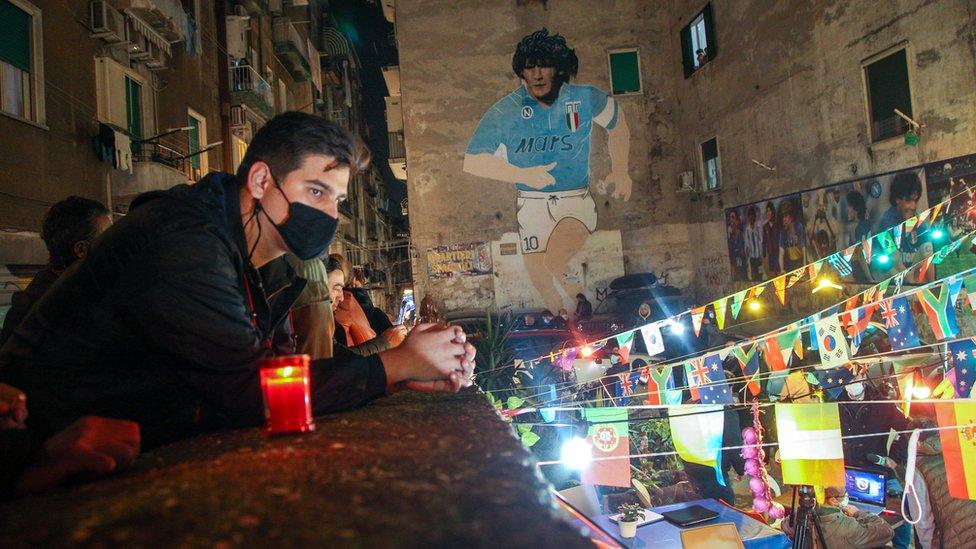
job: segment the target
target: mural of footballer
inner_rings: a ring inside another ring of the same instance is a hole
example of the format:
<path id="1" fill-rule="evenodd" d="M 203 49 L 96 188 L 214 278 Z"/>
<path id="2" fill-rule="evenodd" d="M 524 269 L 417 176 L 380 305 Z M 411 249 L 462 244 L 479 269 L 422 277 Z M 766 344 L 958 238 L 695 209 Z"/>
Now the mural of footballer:
<path id="1" fill-rule="evenodd" d="M 564 38 L 544 28 L 524 37 L 516 47 L 511 67 L 523 84 L 494 104 L 482 117 L 468 145 L 464 158 L 463 171 L 477 176 L 516 184 L 518 230 L 522 255 L 532 283 L 542 296 L 545 306 L 552 311 L 565 307 L 582 288 L 576 277 L 568 275 L 569 261 L 581 250 L 597 226 L 596 204 L 590 192 L 589 172 L 591 131 L 594 124 L 606 128 L 611 166 L 609 175 L 595 186 L 600 193 L 609 192 L 611 185 L 614 198 L 629 200 L 633 183 L 628 172 L 630 136 L 624 115 L 613 98 L 593 86 L 569 83 L 578 71 L 578 58 Z"/>

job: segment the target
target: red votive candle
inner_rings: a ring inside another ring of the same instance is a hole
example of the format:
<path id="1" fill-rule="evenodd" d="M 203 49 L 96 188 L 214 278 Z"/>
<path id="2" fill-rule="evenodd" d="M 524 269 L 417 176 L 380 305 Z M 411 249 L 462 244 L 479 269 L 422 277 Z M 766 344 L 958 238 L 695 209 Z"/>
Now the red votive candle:
<path id="1" fill-rule="evenodd" d="M 265 432 L 269 435 L 298 432 L 305 432 L 314 430 L 311 412 L 309 367 L 310 359 L 309 355 L 289 355 L 266 359 L 260 362 L 260 378 L 262 389 L 267 427 Z"/>

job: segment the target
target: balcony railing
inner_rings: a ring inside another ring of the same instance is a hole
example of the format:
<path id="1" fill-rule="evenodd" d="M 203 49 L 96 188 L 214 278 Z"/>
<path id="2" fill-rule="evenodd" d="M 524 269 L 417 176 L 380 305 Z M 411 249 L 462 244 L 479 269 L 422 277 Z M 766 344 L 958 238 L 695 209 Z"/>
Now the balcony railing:
<path id="1" fill-rule="evenodd" d="M 128 11 L 143 21 L 170 43 L 181 41 L 185 39 L 184 32 L 187 15 L 184 11 L 179 0 L 117 0 L 113 3 L 120 9 Z"/>
<path id="2" fill-rule="evenodd" d="M 910 128 L 910 124 L 901 117 L 895 115 L 888 118 L 880 120 L 872 121 L 872 141 L 879 141 L 907 133 Z"/>
<path id="3" fill-rule="evenodd" d="M 311 76 L 311 68 L 308 49 L 308 41 L 300 35 L 288 17 L 280 17 L 273 20 L 273 38 L 275 53 L 294 79 L 301 81 L 308 80 Z"/>
<path id="4" fill-rule="evenodd" d="M 274 96 L 270 85 L 253 67 L 245 65 L 230 67 L 229 79 L 232 95 L 232 101 L 236 104 L 242 103 L 270 118 L 274 113 Z"/>

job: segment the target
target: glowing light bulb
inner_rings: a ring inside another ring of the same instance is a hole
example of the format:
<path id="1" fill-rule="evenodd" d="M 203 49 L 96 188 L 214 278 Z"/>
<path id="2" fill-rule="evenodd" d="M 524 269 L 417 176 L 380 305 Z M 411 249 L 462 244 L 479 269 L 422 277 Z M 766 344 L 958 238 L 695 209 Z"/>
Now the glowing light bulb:
<path id="1" fill-rule="evenodd" d="M 812 291 L 812 293 L 816 293 L 829 288 L 839 290 L 843 287 L 836 283 L 827 277 L 820 277 L 816 286 Z"/>
<path id="2" fill-rule="evenodd" d="M 940 240 L 945 236 L 945 232 L 941 229 L 937 229 L 939 228 L 933 230 L 931 234 L 931 238 L 934 240 Z"/>
<path id="3" fill-rule="evenodd" d="M 684 325 L 677 321 L 669 322 L 670 329 L 673 334 L 679 335 L 683 334 L 685 329 Z"/>
<path id="4" fill-rule="evenodd" d="M 580 355 L 584 358 L 588 358 L 593 355 L 594 351 L 593 347 L 587 346 L 583 346 L 580 350 Z"/>
<path id="5" fill-rule="evenodd" d="M 915 399 L 922 399 L 920 400 L 928 399 L 931 395 L 932 391 L 928 386 L 923 384 L 924 385 L 918 385 L 913 388 L 912 394 Z"/>
<path id="6" fill-rule="evenodd" d="M 582 469 L 592 461 L 591 449 L 588 443 L 583 439 L 579 437 L 574 437 L 562 445 L 561 453 L 561 460 L 567 468 L 579 470 Z"/>
<path id="7" fill-rule="evenodd" d="M 756 300 L 750 300 L 748 306 L 749 310 L 755 312 L 761 310 L 762 306 L 760 302 Z"/>
<path id="8" fill-rule="evenodd" d="M 890 256 L 887 254 L 882 254 L 878 256 L 877 256 L 876 260 L 878 264 L 883 265 L 887 265 L 891 260 Z"/>

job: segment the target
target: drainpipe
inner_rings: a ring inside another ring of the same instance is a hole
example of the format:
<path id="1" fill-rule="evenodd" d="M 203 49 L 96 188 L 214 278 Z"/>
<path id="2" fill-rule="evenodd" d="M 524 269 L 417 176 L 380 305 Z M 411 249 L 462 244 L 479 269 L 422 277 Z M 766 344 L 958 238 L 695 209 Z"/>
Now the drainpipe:
<path id="1" fill-rule="evenodd" d="M 231 138 L 230 123 L 230 109 L 231 105 L 229 75 L 229 59 L 227 55 L 226 30 L 226 16 L 223 2 L 214 2 L 214 11 L 217 40 L 221 45 L 217 50 L 218 95 L 220 119 L 221 138 L 225 146 L 221 147 L 221 160 L 223 171 L 228 172 L 233 172 L 233 152 L 235 148 Z"/>

